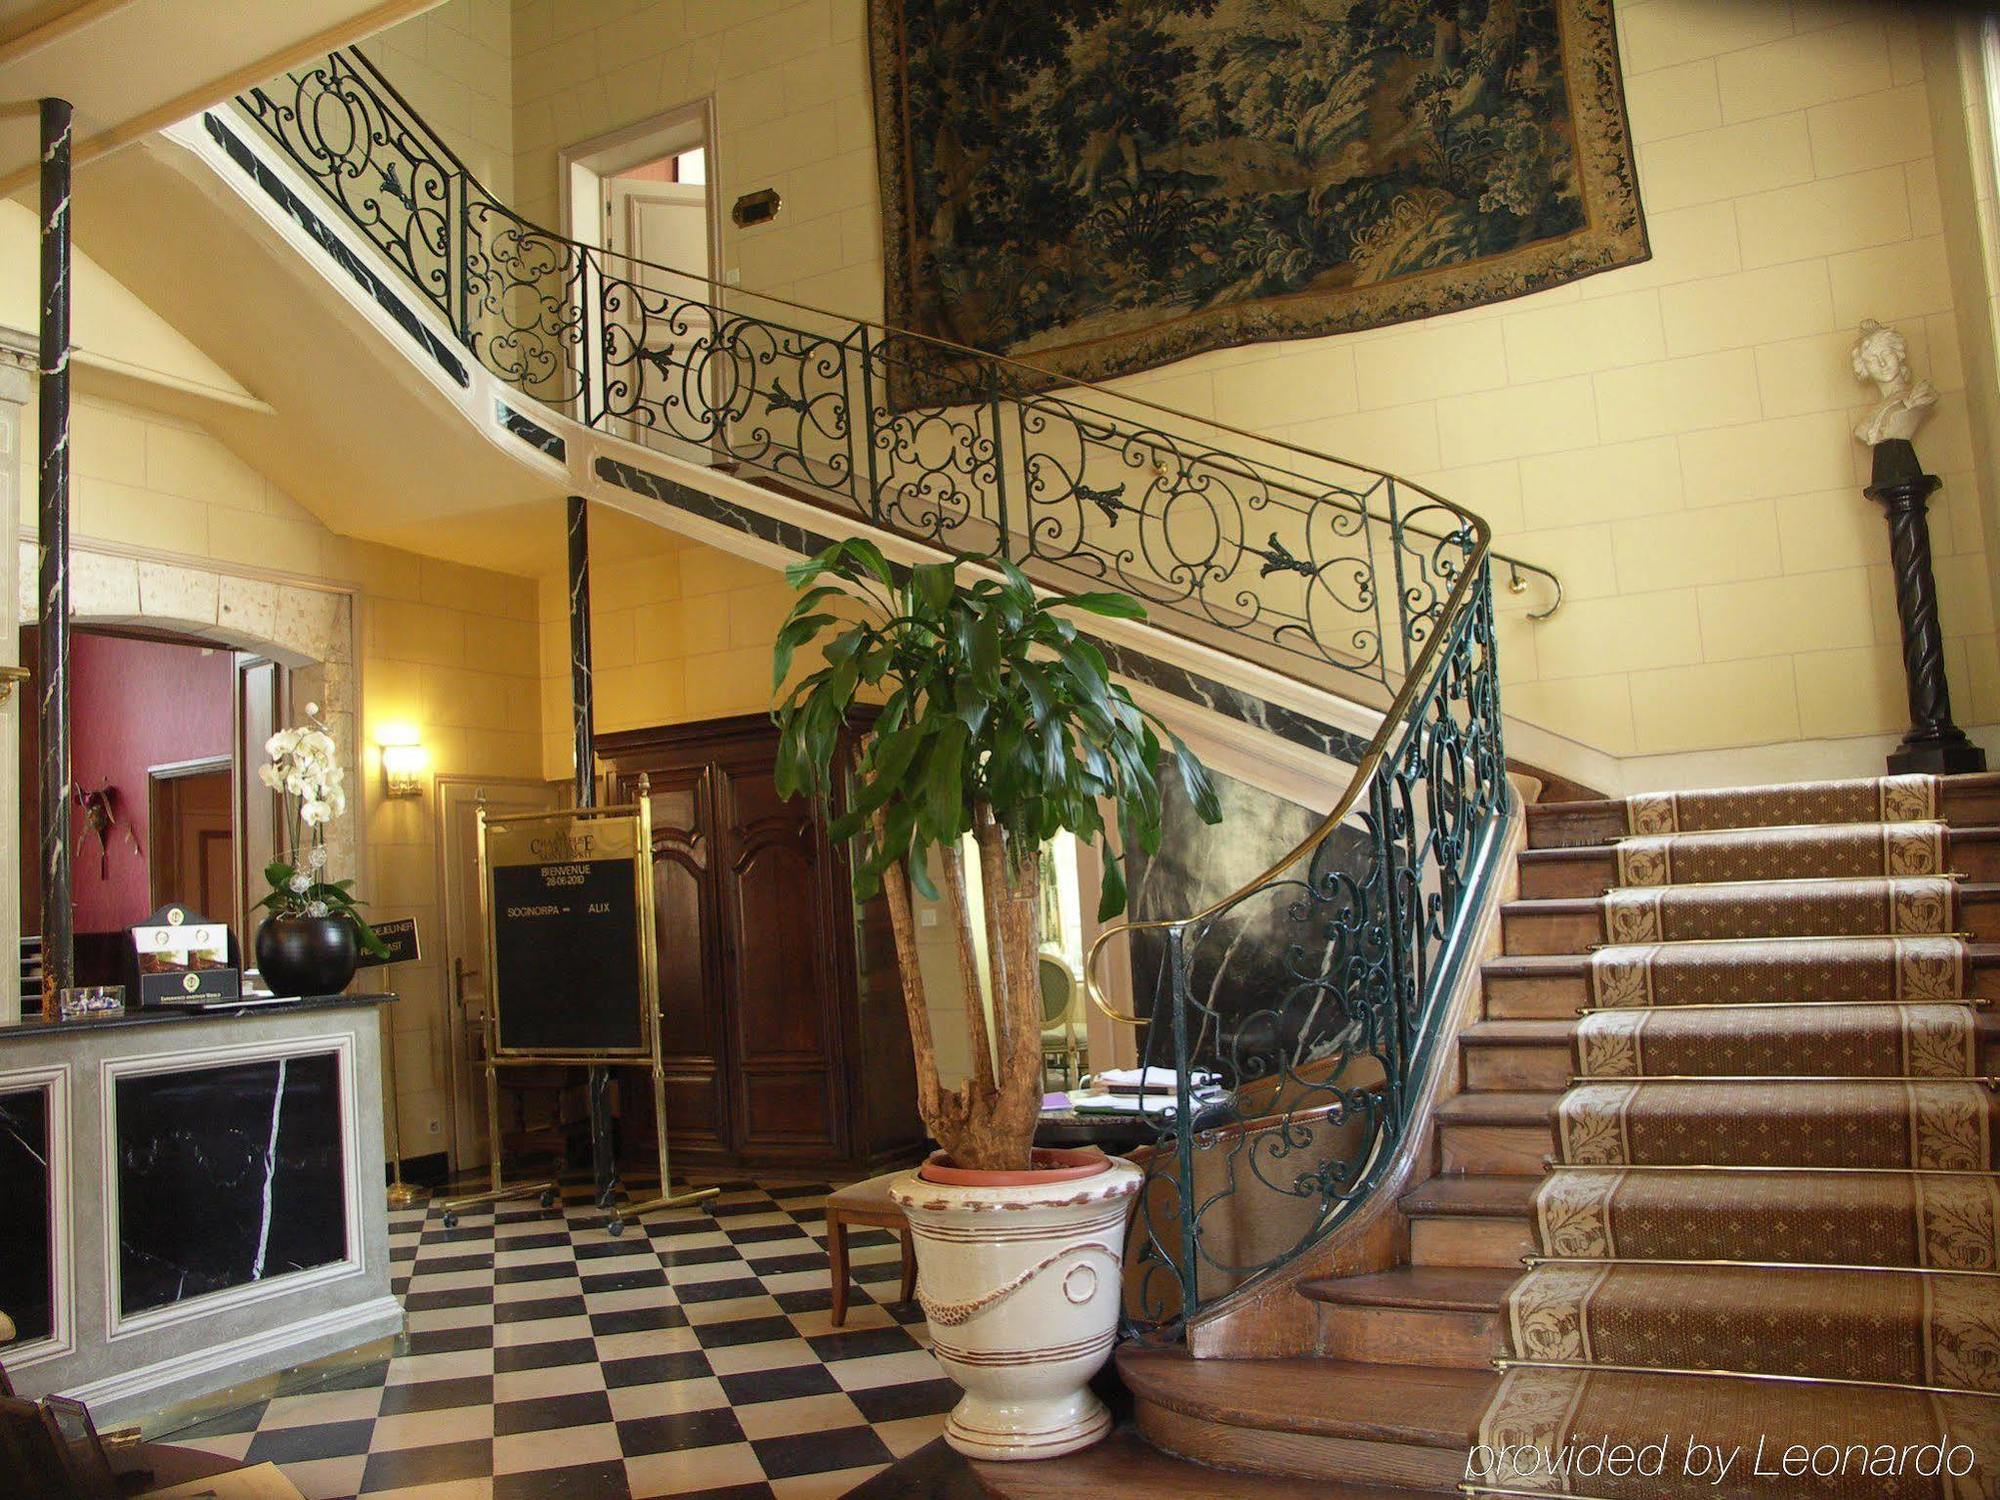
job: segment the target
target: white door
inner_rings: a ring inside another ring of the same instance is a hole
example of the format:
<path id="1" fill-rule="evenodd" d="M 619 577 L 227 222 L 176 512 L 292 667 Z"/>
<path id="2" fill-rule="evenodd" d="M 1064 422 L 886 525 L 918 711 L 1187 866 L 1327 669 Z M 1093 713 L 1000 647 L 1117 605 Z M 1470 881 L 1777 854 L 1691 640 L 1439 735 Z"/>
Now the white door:
<path id="1" fill-rule="evenodd" d="M 438 777 L 439 846 L 444 890 L 444 969 L 448 995 L 451 1170 L 457 1175 L 486 1165 L 488 1160 L 487 1099 L 484 1064 L 487 997 L 484 928 L 478 879 L 477 812 L 482 792 L 490 816 L 554 810 L 569 803 L 566 789 L 557 785 L 500 778 L 450 778 Z"/>
<path id="2" fill-rule="evenodd" d="M 708 187 L 704 184 L 658 181 L 645 176 L 602 178 L 608 268 L 614 277 L 623 276 L 645 290 L 615 311 L 625 321 L 635 359 L 630 379 L 646 415 L 634 415 L 632 435 L 697 462 L 713 462 L 712 452 L 686 451 L 683 443 L 713 449 L 710 441 L 718 373 L 711 357 L 714 341 L 713 290 L 705 279 L 711 275 Z M 613 392 L 614 405 L 631 398 Z"/>

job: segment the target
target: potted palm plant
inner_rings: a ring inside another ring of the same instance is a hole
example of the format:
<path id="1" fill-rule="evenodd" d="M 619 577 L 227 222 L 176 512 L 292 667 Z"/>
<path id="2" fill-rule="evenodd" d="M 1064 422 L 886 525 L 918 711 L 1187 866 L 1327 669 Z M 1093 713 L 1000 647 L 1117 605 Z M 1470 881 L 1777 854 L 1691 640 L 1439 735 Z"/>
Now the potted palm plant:
<path id="1" fill-rule="evenodd" d="M 1065 611 L 1138 620 L 1143 606 L 1117 592 L 1044 597 L 1005 559 L 962 557 L 897 572 L 871 543 L 848 539 L 787 570 L 798 597 L 777 635 L 774 656 L 779 792 L 832 801 L 840 733 L 856 701 L 878 701 L 881 709 L 854 760 L 849 793 L 830 833 L 855 842 L 855 896 L 886 897 L 913 1046 L 920 1114 L 940 1150 L 891 1188 L 911 1223 L 935 1354 L 966 1393 L 947 1424 L 948 1441 L 978 1458 L 1045 1458 L 1087 1446 L 1108 1431 L 1109 1415 L 1086 1387 L 1116 1338 L 1124 1226 L 1141 1174 L 1129 1163 L 1097 1153 L 1036 1150 L 1032 1145 L 1042 1093 L 1038 952 L 1042 845 L 1061 830 L 1100 844 L 1111 811 L 1141 848 L 1156 850 L 1162 825 L 1159 777 L 1168 742 L 1194 807 L 1210 823 L 1221 814 L 1201 763 L 1112 681 L 1104 658 Z M 939 1073 L 912 909 L 915 895 L 941 902 L 956 944 L 972 1070 L 960 1086 L 945 1088 Z M 1126 892 L 1116 851 L 1103 846 L 1100 921 L 1122 912 Z M 786 688 L 797 652 L 816 645 L 824 663 Z M 982 575 L 961 585 L 961 565 Z"/>

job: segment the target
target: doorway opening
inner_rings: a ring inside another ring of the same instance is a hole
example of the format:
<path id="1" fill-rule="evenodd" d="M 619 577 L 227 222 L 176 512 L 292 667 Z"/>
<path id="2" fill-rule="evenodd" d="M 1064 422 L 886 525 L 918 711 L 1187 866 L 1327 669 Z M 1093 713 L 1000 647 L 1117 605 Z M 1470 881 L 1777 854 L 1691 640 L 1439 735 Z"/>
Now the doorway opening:
<path id="1" fill-rule="evenodd" d="M 565 219 L 572 237 L 603 252 L 583 288 L 586 320 L 605 320 L 593 344 L 612 352 L 593 365 L 588 401 L 618 435 L 705 465 L 718 461 L 722 435 L 715 427 L 715 361 L 708 357 L 715 344 L 719 299 L 715 285 L 722 254 L 713 101 L 704 97 L 612 134 L 577 144 L 561 153 Z"/>
<path id="2" fill-rule="evenodd" d="M 174 632 L 122 625 L 77 627 L 72 632 L 70 687 L 72 736 L 71 891 L 76 984 L 121 983 L 130 931 L 161 905 L 180 905 L 241 935 L 251 914 L 252 875 L 260 875 L 282 836 L 276 797 L 255 778 L 265 740 L 283 722 L 289 670 L 268 658 Z M 39 868 L 39 760 L 35 714 L 18 715 L 21 974 L 24 994 L 38 989 L 42 890 Z M 38 659 L 37 627 L 21 627 L 21 660 Z"/>

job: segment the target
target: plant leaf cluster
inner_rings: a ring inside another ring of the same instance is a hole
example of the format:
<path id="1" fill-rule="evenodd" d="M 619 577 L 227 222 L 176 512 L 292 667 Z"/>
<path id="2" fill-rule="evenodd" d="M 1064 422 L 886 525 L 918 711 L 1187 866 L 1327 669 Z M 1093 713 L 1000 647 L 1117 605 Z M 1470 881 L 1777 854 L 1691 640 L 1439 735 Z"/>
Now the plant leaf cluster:
<path id="1" fill-rule="evenodd" d="M 1040 597 L 1020 570 L 1002 557 L 965 555 L 899 571 L 868 541 L 849 538 L 787 569 L 787 580 L 800 594 L 778 633 L 774 651 L 774 719 L 781 731 L 775 777 L 780 795 L 830 797 L 841 730 L 857 700 L 881 698 L 880 714 L 854 765 L 853 796 L 829 830 L 836 839 L 860 838 L 854 890 L 860 900 L 874 895 L 889 864 L 903 861 L 917 890 L 938 899 L 924 869 L 929 848 L 953 845 L 974 826 L 975 808 L 989 807 L 1019 859 L 1063 829 L 1090 843 L 1101 840 L 1110 803 L 1128 838 L 1153 853 L 1161 834 L 1160 767 L 1169 744 L 1191 802 L 1205 822 L 1219 822 L 1220 808 L 1210 777 L 1197 758 L 1112 679 L 1102 651 L 1061 610 L 1134 621 L 1146 617 L 1142 604 L 1123 593 L 1096 592 Z M 1127 893 L 1117 855 L 1105 846 L 1100 921 L 1123 911 Z M 798 652 L 818 646 L 824 664 L 783 692 Z M 961 566 L 997 573 L 960 584 Z"/>

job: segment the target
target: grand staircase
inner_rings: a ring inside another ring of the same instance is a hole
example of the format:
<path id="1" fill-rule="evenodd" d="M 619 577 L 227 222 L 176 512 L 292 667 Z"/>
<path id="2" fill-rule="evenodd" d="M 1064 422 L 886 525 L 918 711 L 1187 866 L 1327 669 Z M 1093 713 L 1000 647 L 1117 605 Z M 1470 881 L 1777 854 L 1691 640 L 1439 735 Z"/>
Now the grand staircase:
<path id="1" fill-rule="evenodd" d="M 2000 1196 L 1993 1170 L 1999 1033 L 1985 1005 L 2000 989 L 2000 774 L 1531 806 L 1500 953 L 1482 966 L 1483 1012 L 1458 1038 L 1459 1092 L 1434 1113 L 1433 1177 L 1403 1196 L 1408 1263 L 1368 1274 L 1300 1280 L 1296 1316 L 1316 1320 L 1314 1355 L 1274 1360 L 1192 1359 L 1184 1350 L 1126 1346 L 1117 1363 L 1136 1400 L 1137 1429 L 1156 1446 L 1202 1464 L 1320 1481 L 1323 1497 L 1473 1491 L 1493 1494 L 1993 1497 L 2000 1478 Z M 1825 1475 L 1783 1469 L 1787 1445 L 1933 1445 L 1947 1433 L 1972 1473 Z M 1662 1473 L 1592 1474 L 1587 1441 L 1630 1442 L 1648 1470 L 1663 1436 Z M 1567 1476 L 1487 1460 L 1521 1445 L 1575 1466 Z M 1701 1471 L 1716 1447 L 1738 1455 L 1727 1478 Z M 1215 1475 L 1214 1494 L 1265 1493 L 1255 1483 Z"/>

